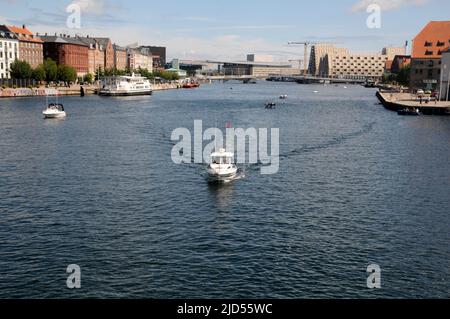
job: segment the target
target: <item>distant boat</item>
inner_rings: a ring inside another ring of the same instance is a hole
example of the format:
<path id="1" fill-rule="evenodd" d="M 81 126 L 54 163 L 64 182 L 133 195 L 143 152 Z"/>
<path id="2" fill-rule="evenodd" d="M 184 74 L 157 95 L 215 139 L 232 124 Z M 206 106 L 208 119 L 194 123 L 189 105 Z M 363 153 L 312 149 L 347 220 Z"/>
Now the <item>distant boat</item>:
<path id="1" fill-rule="evenodd" d="M 47 107 L 43 112 L 44 118 L 47 119 L 65 118 L 66 117 L 66 113 L 62 104 L 58 104 L 52 103 L 47 106 Z"/>
<path id="2" fill-rule="evenodd" d="M 278 97 L 282 100 L 284 100 L 288 98 L 288 95 L 280 95 L 280 97 Z"/>
<path id="3" fill-rule="evenodd" d="M 315 92 L 314 90 L 314 93 L 318 93 L 320 92 L 316 90 Z"/>
<path id="4" fill-rule="evenodd" d="M 187 81 L 189 82 L 185 82 L 182 87 L 186 89 L 189 89 L 196 88 L 200 87 L 200 84 L 198 82 L 192 81 Z"/>
<path id="5" fill-rule="evenodd" d="M 407 116 L 419 116 L 420 114 L 420 113 L 419 109 L 415 108 L 407 108 L 397 111 L 398 115 Z"/>

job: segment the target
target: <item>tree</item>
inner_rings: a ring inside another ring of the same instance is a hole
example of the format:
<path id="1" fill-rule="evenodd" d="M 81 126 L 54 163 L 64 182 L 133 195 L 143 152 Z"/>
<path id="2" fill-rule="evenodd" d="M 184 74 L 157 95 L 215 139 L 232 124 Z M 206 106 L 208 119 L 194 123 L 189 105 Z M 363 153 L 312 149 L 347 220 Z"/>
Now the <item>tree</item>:
<path id="1" fill-rule="evenodd" d="M 30 65 L 25 61 L 23 61 L 15 60 L 11 65 L 10 67 L 11 77 L 17 79 L 29 79 L 32 77 L 33 71 Z"/>
<path id="2" fill-rule="evenodd" d="M 409 66 L 405 66 L 407 67 L 403 67 L 399 72 L 398 77 L 397 75 L 397 80 L 400 84 L 405 86 L 409 86 L 410 80 L 411 67 Z"/>
<path id="3" fill-rule="evenodd" d="M 75 82 L 77 78 L 77 73 L 75 69 L 69 66 L 65 65 L 59 65 L 57 68 L 57 79 L 60 81 L 67 82 L 65 83 Z"/>
<path id="4" fill-rule="evenodd" d="M 89 73 L 85 75 L 83 79 L 83 81 L 89 84 L 92 84 L 94 80 L 94 76 L 90 73 Z"/>
<path id="5" fill-rule="evenodd" d="M 46 77 L 46 81 L 48 82 L 57 81 L 58 77 L 58 67 L 55 61 L 54 61 L 49 58 L 47 58 L 44 62 L 43 66 L 45 71 Z"/>
<path id="6" fill-rule="evenodd" d="M 40 82 L 46 80 L 46 74 L 44 65 L 41 64 L 33 70 L 32 75 L 33 79 Z"/>

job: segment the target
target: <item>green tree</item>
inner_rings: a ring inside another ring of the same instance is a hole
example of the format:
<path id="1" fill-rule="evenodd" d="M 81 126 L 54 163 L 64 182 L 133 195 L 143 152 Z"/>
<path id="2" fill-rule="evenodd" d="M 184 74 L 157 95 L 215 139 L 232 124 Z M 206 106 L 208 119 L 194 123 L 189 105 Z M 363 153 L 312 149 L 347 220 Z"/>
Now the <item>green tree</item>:
<path id="1" fill-rule="evenodd" d="M 17 79 L 29 79 L 33 76 L 33 71 L 30 65 L 25 61 L 23 61 L 15 60 L 11 65 L 10 67 L 11 77 Z"/>
<path id="2" fill-rule="evenodd" d="M 85 75 L 83 79 L 83 81 L 87 83 L 92 84 L 94 80 L 94 76 L 90 73 L 89 73 Z"/>
<path id="3" fill-rule="evenodd" d="M 46 74 L 44 65 L 41 64 L 33 70 L 33 72 L 32 76 L 34 80 L 41 82 L 46 80 Z"/>
<path id="4" fill-rule="evenodd" d="M 46 77 L 46 81 L 48 82 L 57 81 L 58 77 L 58 67 L 55 61 L 54 61 L 49 58 L 47 58 L 44 62 L 43 66 L 45 71 Z"/>
<path id="5" fill-rule="evenodd" d="M 72 67 L 65 65 L 59 65 L 57 68 L 57 79 L 60 81 L 67 82 L 65 83 L 75 82 L 77 78 L 77 74 L 76 70 Z"/>
<path id="6" fill-rule="evenodd" d="M 410 83 L 410 79 L 411 67 L 409 66 L 405 66 L 407 67 L 403 67 L 399 72 L 398 77 L 397 75 L 397 80 L 401 85 L 408 86 Z"/>

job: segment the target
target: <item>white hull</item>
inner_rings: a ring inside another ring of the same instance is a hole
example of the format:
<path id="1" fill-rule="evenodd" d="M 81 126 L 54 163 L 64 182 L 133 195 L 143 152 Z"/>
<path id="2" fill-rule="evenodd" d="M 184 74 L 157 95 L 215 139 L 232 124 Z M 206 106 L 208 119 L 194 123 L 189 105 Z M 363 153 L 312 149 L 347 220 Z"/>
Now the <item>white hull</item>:
<path id="1" fill-rule="evenodd" d="M 64 111 L 62 112 L 47 112 L 45 111 L 43 112 L 44 118 L 49 119 L 64 118 L 66 117 L 66 113 Z"/>

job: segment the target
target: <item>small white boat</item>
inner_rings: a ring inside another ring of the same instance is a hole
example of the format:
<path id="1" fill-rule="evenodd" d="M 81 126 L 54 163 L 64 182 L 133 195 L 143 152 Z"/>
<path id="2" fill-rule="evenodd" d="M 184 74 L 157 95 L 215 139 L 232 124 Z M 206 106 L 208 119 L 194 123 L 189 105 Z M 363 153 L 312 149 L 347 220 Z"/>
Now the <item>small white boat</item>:
<path id="1" fill-rule="evenodd" d="M 224 149 L 220 149 L 219 152 L 215 152 L 211 154 L 211 164 L 207 167 L 207 172 L 209 176 L 209 180 L 212 182 L 227 182 L 233 180 L 236 176 L 238 171 L 237 166 L 233 163 L 234 155 L 233 153 L 228 152 Z"/>
<path id="2" fill-rule="evenodd" d="M 66 113 L 62 104 L 56 104 L 52 103 L 47 106 L 47 107 L 43 112 L 44 118 L 49 119 L 60 118 L 64 118 L 66 117 Z"/>
<path id="3" fill-rule="evenodd" d="M 282 100 L 284 100 L 288 98 L 288 95 L 280 95 L 280 97 L 278 97 Z"/>

